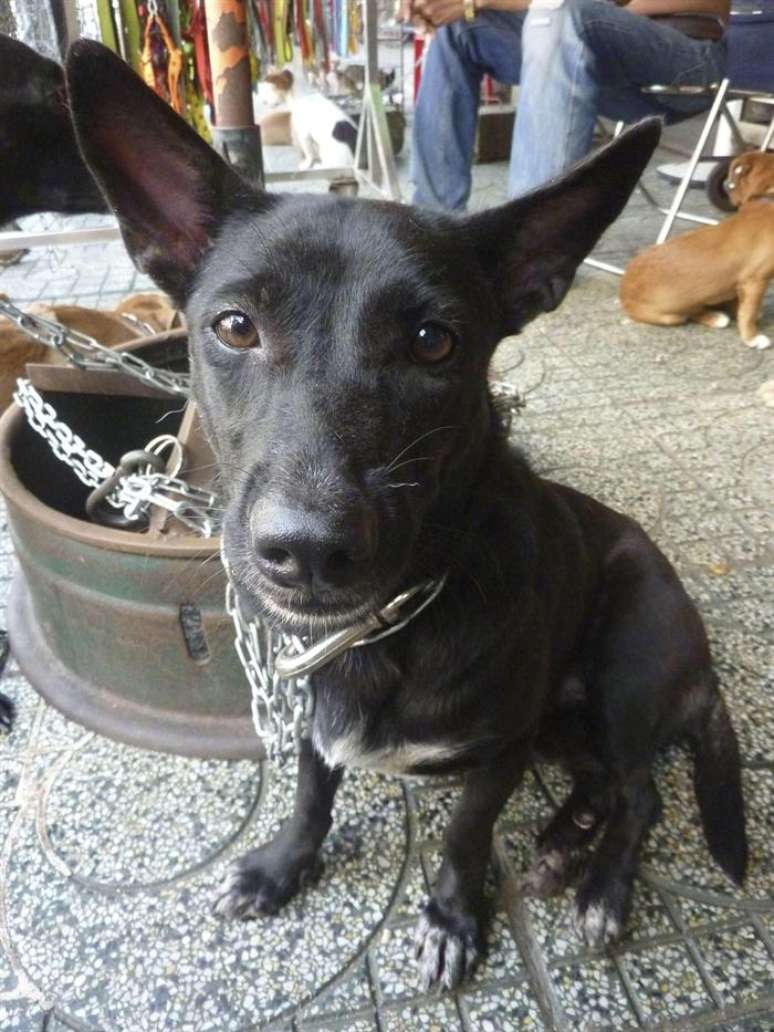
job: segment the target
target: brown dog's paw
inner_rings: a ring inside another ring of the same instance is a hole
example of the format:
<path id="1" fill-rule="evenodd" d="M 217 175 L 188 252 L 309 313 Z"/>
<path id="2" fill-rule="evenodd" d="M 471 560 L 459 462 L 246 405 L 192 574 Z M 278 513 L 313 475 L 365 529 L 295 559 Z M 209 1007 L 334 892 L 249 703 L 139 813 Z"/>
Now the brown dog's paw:
<path id="1" fill-rule="evenodd" d="M 322 864 L 316 856 L 310 863 L 289 867 L 280 874 L 269 871 L 262 861 L 260 848 L 239 859 L 231 865 L 215 896 L 213 903 L 213 911 L 217 916 L 231 920 L 235 919 L 246 920 L 277 913 L 282 907 L 305 886 L 317 880 L 322 870 Z"/>
<path id="2" fill-rule="evenodd" d="M 415 939 L 416 955 L 422 987 L 426 991 L 433 987 L 452 990 L 458 987 L 472 972 L 480 956 L 480 921 L 472 915 L 446 914 L 434 899 L 426 905 L 418 922 Z"/>
<path id="3" fill-rule="evenodd" d="M 748 340 L 744 340 L 744 343 L 750 348 L 758 350 L 764 350 L 770 347 L 773 341 L 766 334 L 759 333 Z"/>

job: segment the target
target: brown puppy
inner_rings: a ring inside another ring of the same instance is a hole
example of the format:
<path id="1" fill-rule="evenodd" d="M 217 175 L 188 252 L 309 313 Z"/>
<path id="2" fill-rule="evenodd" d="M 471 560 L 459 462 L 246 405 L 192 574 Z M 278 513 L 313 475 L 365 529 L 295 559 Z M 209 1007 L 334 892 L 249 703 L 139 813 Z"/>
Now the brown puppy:
<path id="1" fill-rule="evenodd" d="M 757 322 L 768 283 L 774 275 L 774 154 L 750 152 L 731 161 L 726 187 L 729 196 L 740 211 L 716 226 L 704 227 L 643 251 L 630 262 L 621 281 L 620 298 L 627 315 L 636 321 L 661 325 L 676 325 L 691 321 L 718 328 L 728 326 L 731 320 L 726 312 L 717 310 L 716 306 L 737 301 L 737 324 L 742 341 L 751 348 L 762 349 L 771 346 L 771 339 L 758 331 Z"/>

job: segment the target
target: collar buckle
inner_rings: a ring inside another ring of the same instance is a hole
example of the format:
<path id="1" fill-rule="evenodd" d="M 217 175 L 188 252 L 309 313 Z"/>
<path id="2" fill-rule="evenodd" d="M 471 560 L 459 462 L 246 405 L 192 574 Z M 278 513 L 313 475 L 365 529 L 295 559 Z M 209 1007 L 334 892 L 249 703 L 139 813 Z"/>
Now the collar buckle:
<path id="1" fill-rule="evenodd" d="M 377 612 L 350 626 L 335 632 L 316 642 L 299 652 L 294 643 L 286 644 L 277 655 L 275 661 L 275 669 L 279 677 L 289 679 L 309 675 L 350 649 L 372 644 L 397 632 L 409 623 L 439 595 L 449 575 L 445 574 L 440 578 L 426 580 L 399 594 Z M 407 611 L 410 602 L 415 602 L 414 607 Z"/>

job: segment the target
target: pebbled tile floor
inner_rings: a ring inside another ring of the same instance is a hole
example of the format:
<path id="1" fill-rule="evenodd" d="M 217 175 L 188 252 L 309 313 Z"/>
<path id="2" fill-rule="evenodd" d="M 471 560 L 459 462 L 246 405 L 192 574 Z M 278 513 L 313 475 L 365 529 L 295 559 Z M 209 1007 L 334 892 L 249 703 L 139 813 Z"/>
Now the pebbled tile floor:
<path id="1" fill-rule="evenodd" d="M 520 899 L 517 879 L 529 860 L 535 833 L 565 789 L 555 770 L 536 769 L 515 794 L 499 824 L 495 852 L 500 887 L 491 886 L 494 915 L 487 957 L 463 993 L 423 996 L 411 961 L 413 922 L 437 867 L 440 834 L 457 787 L 359 773 L 346 776 L 321 880 L 277 917 L 243 925 L 226 925 L 210 915 L 211 896 L 230 858 L 269 835 L 289 808 L 293 780 L 248 762 L 199 761 L 154 754 L 112 743 L 71 723 L 43 703 L 10 662 L 2 687 L 18 704 L 14 729 L 0 744 L 0 1031 L 5 1032 L 245 1032 L 257 1029 L 407 1032 L 461 1030 L 722 1029 L 726 1032 L 774 1030 L 774 549 L 772 534 L 774 415 L 759 388 L 774 379 L 774 351 L 752 352 L 738 342 L 733 330 L 713 331 L 696 326 L 666 330 L 624 324 L 612 277 L 584 269 L 563 306 L 501 346 L 496 367 L 528 400 L 512 431 L 540 471 L 589 491 L 640 520 L 676 565 L 705 617 L 744 755 L 752 861 L 745 891 L 734 891 L 711 864 L 700 833 L 686 754 L 677 748 L 664 758 L 657 773 L 666 813 L 647 844 L 627 939 L 610 955 L 582 948 L 570 924 L 570 894 L 548 902 Z M 37 251 L 0 273 L 0 288 L 17 301 L 68 300 L 107 306 L 148 282 L 136 273 L 119 244 Z M 597 252 L 616 260 L 654 238 L 657 223 L 637 196 Z M 478 168 L 476 204 L 502 200 L 503 168 Z M 4 603 L 14 561 L 6 531 L 0 533 L 0 595 Z M 647 181 L 664 196 L 663 186 L 651 172 Z"/>

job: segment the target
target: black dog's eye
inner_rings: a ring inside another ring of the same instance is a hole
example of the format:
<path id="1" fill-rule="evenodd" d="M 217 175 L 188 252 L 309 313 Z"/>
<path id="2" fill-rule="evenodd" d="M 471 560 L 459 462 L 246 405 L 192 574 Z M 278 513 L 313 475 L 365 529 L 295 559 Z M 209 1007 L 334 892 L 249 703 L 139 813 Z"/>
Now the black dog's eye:
<path id="1" fill-rule="evenodd" d="M 248 316 L 238 310 L 233 310 L 220 314 L 213 324 L 213 328 L 220 341 L 229 347 L 240 350 L 244 350 L 256 347 L 260 343 L 258 331 Z"/>
<path id="2" fill-rule="evenodd" d="M 423 364 L 435 364 L 441 362 L 450 356 L 456 346 L 457 342 L 455 337 L 450 330 L 441 325 L 433 323 L 426 323 L 419 328 L 411 344 L 410 350 L 413 359 L 417 362 Z"/>

